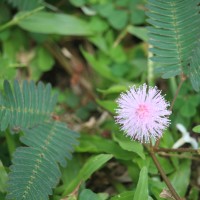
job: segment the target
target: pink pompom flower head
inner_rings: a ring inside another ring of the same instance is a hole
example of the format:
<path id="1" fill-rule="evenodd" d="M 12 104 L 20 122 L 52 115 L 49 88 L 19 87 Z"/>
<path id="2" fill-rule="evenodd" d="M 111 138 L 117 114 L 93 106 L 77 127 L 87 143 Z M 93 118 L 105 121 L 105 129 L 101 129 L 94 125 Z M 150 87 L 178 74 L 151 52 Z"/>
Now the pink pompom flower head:
<path id="1" fill-rule="evenodd" d="M 156 88 L 158 87 L 148 87 L 144 84 L 138 88 L 134 86 L 130 87 L 130 88 L 126 93 L 122 93 L 117 100 L 118 107 L 116 110 L 117 115 L 115 118 L 116 122 L 121 125 L 121 130 L 123 130 L 127 136 L 129 136 L 133 139 L 138 141 L 142 143 L 149 143 L 151 138 L 157 139 L 161 137 L 165 129 L 169 126 L 170 122 L 169 118 L 168 118 L 171 113 L 168 109 L 169 103 L 165 100 L 161 94 L 161 91 Z"/>

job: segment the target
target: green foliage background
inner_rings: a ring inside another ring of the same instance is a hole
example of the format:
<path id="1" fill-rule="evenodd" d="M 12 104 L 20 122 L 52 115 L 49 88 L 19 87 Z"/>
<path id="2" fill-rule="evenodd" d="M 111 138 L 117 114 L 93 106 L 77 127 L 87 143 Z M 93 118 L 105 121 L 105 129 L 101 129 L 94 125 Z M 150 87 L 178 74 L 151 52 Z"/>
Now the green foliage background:
<path id="1" fill-rule="evenodd" d="M 59 1 L 49 0 L 45 1 L 41 0 L 5 0 L 0 2 L 0 86 L 1 90 L 0 103 L 0 179 L 0 199 L 49 199 L 56 200 L 64 198 L 71 200 L 104 200 L 109 199 L 113 200 L 152 199 L 161 200 L 160 194 L 166 187 L 146 150 L 142 145 L 127 138 L 121 133 L 113 118 L 116 106 L 115 99 L 131 85 L 139 85 L 145 82 L 150 85 L 156 85 L 162 90 L 168 101 L 172 101 L 177 89 L 181 74 L 185 75 L 187 79 L 182 86 L 174 106 L 170 129 L 164 135 L 159 146 L 170 149 L 181 136 L 176 127 L 177 122 L 183 124 L 190 133 L 198 140 L 199 124 L 200 96 L 198 92 L 200 87 L 199 48 L 199 35 L 200 31 L 199 12 L 199 0 L 173 0 L 161 1 L 149 0 L 81 0 Z M 197 162 L 192 160 L 189 152 L 180 155 L 164 157 L 158 156 L 160 162 L 180 196 L 184 196 L 190 200 L 199 200 L 199 186 L 197 182 L 197 172 L 191 169 L 196 167 Z M 35 166 L 40 158 L 42 159 L 41 171 L 36 173 L 32 189 L 23 197 L 27 188 Z M 79 146 L 76 139 L 78 135 L 73 131 L 80 132 Z M 56 101 L 54 92 L 58 92 L 58 105 Z M 52 83 L 53 88 L 49 84 L 45 85 L 39 81 Z M 70 155 L 76 145 L 75 154 Z M 49 147 L 45 146 L 48 139 Z M 65 168 L 66 162 L 65 158 L 69 159 Z M 24 103 L 21 99 L 28 99 Z M 24 171 L 20 170 L 24 164 Z M 14 131 L 20 131 L 17 135 Z M 56 121 L 57 117 L 61 122 Z"/>

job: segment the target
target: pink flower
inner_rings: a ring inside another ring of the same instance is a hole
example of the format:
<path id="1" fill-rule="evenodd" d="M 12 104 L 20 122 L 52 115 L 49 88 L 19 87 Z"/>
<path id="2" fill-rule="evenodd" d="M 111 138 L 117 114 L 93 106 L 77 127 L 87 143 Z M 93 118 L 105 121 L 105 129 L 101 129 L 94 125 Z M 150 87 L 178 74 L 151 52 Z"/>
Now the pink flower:
<path id="1" fill-rule="evenodd" d="M 165 100 L 161 94 L 161 91 L 156 88 L 158 87 L 149 87 L 148 89 L 146 84 L 144 84 L 138 88 L 134 86 L 129 89 L 126 93 L 122 93 L 118 99 L 117 98 L 118 107 L 116 110 L 117 115 L 115 118 L 117 123 L 121 125 L 121 130 L 123 130 L 127 136 L 129 136 L 133 139 L 140 141 L 141 143 L 145 142 L 145 143 L 150 141 L 150 138 L 159 139 L 162 135 L 164 130 L 169 126 L 170 122 L 168 118 L 172 111 L 167 110 L 169 103 Z"/>

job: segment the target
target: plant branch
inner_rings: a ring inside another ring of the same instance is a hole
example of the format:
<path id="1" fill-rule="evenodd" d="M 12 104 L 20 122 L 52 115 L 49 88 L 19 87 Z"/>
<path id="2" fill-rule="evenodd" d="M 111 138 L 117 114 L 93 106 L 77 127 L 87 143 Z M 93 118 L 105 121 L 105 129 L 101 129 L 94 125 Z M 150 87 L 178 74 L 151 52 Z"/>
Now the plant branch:
<path id="1" fill-rule="evenodd" d="M 126 35 L 128 30 L 128 26 L 123 30 L 122 31 L 114 42 L 113 47 L 115 47 L 119 45 L 119 44 L 123 39 Z"/>
<path id="2" fill-rule="evenodd" d="M 170 111 L 172 111 L 174 104 L 177 98 L 179 92 L 182 86 L 182 85 L 186 79 L 186 76 L 183 74 L 181 74 L 180 78 L 180 82 L 177 89 L 173 99 L 170 107 Z"/>
<path id="3" fill-rule="evenodd" d="M 200 154 L 200 149 L 186 148 L 180 148 L 176 149 L 168 148 L 154 148 L 154 152 L 181 152 L 179 153 L 187 152 Z"/>
<path id="4" fill-rule="evenodd" d="M 182 200 L 179 196 L 170 182 L 164 171 L 155 155 L 154 150 L 151 144 L 149 151 L 150 154 L 156 166 L 162 177 L 164 181 L 168 187 L 171 193 L 176 200 Z"/>
<path id="5" fill-rule="evenodd" d="M 169 110 L 172 111 L 174 105 L 177 98 L 179 92 L 182 86 L 182 85 L 186 79 L 186 76 L 182 73 L 180 76 L 180 81 L 177 89 L 173 99 Z M 155 144 L 155 148 L 158 148 L 160 141 L 160 139 L 158 139 Z"/>
<path id="6" fill-rule="evenodd" d="M 200 158 L 198 158 L 194 156 L 189 156 L 181 154 L 168 153 L 164 152 L 158 152 L 159 155 L 165 157 L 176 157 L 180 159 L 188 159 L 193 160 L 200 161 Z"/>
<path id="7" fill-rule="evenodd" d="M 52 42 L 48 42 L 44 44 L 45 47 L 52 55 L 60 64 L 61 67 L 71 76 L 72 76 L 74 72 L 70 64 L 69 59 L 68 61 L 64 55 L 63 55 L 59 46 Z M 80 75 L 80 84 L 81 84 L 83 88 L 85 88 L 89 95 L 94 99 L 96 99 L 96 97 L 92 90 L 91 84 L 88 81 L 84 76 L 83 74 L 81 77 Z"/>

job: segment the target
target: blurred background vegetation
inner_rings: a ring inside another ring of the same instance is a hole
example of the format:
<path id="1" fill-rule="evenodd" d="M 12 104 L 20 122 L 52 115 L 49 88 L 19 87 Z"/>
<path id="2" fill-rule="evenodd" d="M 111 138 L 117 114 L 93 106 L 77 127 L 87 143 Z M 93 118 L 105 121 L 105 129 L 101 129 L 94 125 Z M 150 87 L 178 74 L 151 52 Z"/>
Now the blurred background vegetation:
<path id="1" fill-rule="evenodd" d="M 34 0 L 30 1 L 22 0 L 0 0 L 0 89 L 4 80 L 24 79 L 47 82 L 51 83 L 55 92 L 59 92 L 59 103 L 56 108 L 59 118 L 68 124 L 71 129 L 81 133 L 80 144 L 77 148 L 73 159 L 68 163 L 68 167 L 62 170 L 62 178 L 51 199 L 61 199 L 61 196 L 69 195 L 69 199 L 77 199 L 79 186 L 79 200 L 98 199 L 110 199 L 114 200 L 121 199 L 127 200 L 132 199 L 135 192 L 144 191 L 144 198 L 155 199 L 161 199 L 159 195 L 165 185 L 157 174 L 157 170 L 142 145 L 128 139 L 121 134 L 113 118 L 116 106 L 115 99 L 131 85 L 139 85 L 145 82 L 150 85 L 156 85 L 166 93 L 167 100 L 171 101 L 176 91 L 179 78 L 161 79 L 160 74 L 156 72 L 156 66 L 149 60 L 147 32 L 145 28 L 147 26 L 145 14 L 145 0 L 57 0 Z M 200 120 L 200 94 L 194 92 L 189 82 L 185 81 L 176 102 L 171 119 L 173 123 L 161 141 L 161 147 L 171 147 L 181 135 L 176 128 L 176 123 L 182 123 L 190 133 L 192 129 Z M 198 166 L 199 161 L 196 157 L 194 161 L 188 158 L 187 152 L 184 156 L 188 159 L 176 157 L 159 158 L 161 164 L 177 190 L 182 196 L 186 195 L 191 200 L 198 200 L 199 184 L 197 178 L 200 170 Z M 0 169 L 3 174 L 0 179 L 0 194 L 4 199 L 5 193 L 5 185 L 8 168 L 11 163 L 12 153 L 19 144 L 18 135 L 11 136 L 0 133 L 0 157 L 3 164 Z M 99 157 L 99 164 L 94 160 L 90 161 L 88 165 L 82 166 L 91 155 L 103 155 L 102 153 L 112 154 L 114 157 L 103 158 Z M 147 185 L 137 185 L 139 179 L 148 179 Z M 139 172 L 144 166 L 148 168 L 149 177 L 144 171 Z M 192 136 L 198 140 L 198 135 L 192 132 Z M 80 183 L 80 177 L 85 177 Z M 103 166 L 102 170 L 97 170 Z"/>

